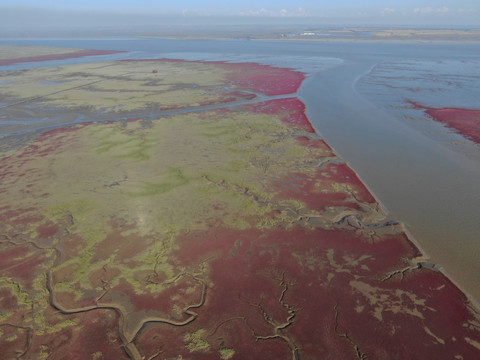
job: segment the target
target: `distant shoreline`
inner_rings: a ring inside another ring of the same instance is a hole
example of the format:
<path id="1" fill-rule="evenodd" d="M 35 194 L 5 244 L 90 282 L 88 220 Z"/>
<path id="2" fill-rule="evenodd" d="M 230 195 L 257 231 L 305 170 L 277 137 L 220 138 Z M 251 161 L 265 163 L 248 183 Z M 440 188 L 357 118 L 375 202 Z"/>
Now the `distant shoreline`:
<path id="1" fill-rule="evenodd" d="M 19 63 L 32 62 L 45 61 L 58 60 L 62 60 L 82 57 L 89 56 L 108 55 L 112 54 L 121 53 L 121 51 L 99 50 L 73 50 L 75 51 L 55 54 L 30 55 L 14 58 L 10 58 L 0 59 L 0 66 L 11 65 Z"/>
<path id="2" fill-rule="evenodd" d="M 326 42 L 363 42 L 370 43 L 374 42 L 429 43 L 480 43 L 480 29 L 476 28 L 454 29 L 434 29 L 398 27 L 354 27 L 332 26 L 324 27 L 301 25 L 296 26 L 290 25 L 282 28 L 265 26 L 261 28 L 251 25 L 232 30 L 225 26 L 219 26 L 176 29 L 144 29 L 119 35 L 123 32 L 107 34 L 99 34 L 91 32 L 87 32 L 72 34 L 64 33 L 60 36 L 53 32 L 46 32 L 42 34 L 37 34 L 33 37 L 28 37 L 13 33 L 9 36 L 0 39 L 6 41 L 11 41 L 59 39 L 106 39 L 110 40 L 119 39 L 143 39 L 147 38 L 156 39 L 187 40 L 240 40 L 263 41 Z"/>
<path id="3" fill-rule="evenodd" d="M 459 39 L 455 40 L 441 39 L 399 39 L 371 38 L 348 38 L 344 39 L 340 38 L 310 39 L 306 38 L 302 39 L 261 38 L 241 38 L 219 37 L 183 37 L 161 36 L 137 36 L 129 38 L 123 37 L 112 37 L 99 38 L 95 37 L 72 37 L 58 38 L 54 37 L 28 38 L 0 38 L 0 41 L 37 41 L 60 40 L 103 40 L 107 41 L 112 40 L 142 40 L 149 39 L 185 41 L 233 41 L 272 42 L 325 43 L 387 43 L 418 44 L 422 43 L 429 44 L 480 44 L 480 39 L 471 40 Z"/>

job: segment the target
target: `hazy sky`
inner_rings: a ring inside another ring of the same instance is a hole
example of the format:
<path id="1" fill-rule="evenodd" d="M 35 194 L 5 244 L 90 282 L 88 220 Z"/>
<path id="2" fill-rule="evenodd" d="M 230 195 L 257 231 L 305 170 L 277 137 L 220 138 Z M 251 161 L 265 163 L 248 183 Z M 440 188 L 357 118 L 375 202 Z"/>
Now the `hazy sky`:
<path id="1" fill-rule="evenodd" d="M 403 25 L 429 25 L 444 26 L 453 25 L 480 26 L 480 0 L 316 0 L 246 0 L 233 2 L 225 0 L 96 0 L 0 0 L 0 30 L 9 26 L 51 26 L 58 22 L 65 25 L 70 23 L 77 24 L 83 20 L 90 23 L 102 22 L 102 16 L 111 23 L 126 21 L 126 16 L 132 16 L 132 22 L 142 22 L 141 15 L 150 20 L 154 17 L 161 17 L 170 21 L 187 19 L 209 23 L 209 19 L 227 19 L 236 23 L 269 21 L 310 24 L 323 22 L 360 24 Z"/>

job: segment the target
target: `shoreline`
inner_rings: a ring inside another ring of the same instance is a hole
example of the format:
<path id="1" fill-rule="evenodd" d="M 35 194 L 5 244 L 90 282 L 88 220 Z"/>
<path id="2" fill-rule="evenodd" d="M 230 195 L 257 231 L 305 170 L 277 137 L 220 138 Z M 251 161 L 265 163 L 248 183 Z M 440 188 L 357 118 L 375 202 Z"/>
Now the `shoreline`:
<path id="1" fill-rule="evenodd" d="M 348 160 L 344 159 L 345 163 L 353 170 L 362 183 L 373 197 L 386 214 L 386 219 L 389 220 L 398 221 L 410 242 L 417 248 L 426 260 L 432 259 L 431 255 L 424 249 L 421 243 L 406 226 L 404 221 L 393 218 L 388 208 L 368 185 L 368 182 L 364 181 L 358 172 L 350 165 Z M 436 263 L 432 264 L 436 271 L 441 273 L 456 287 L 461 291 L 476 310 L 480 312 L 480 299 L 477 299 L 472 295 L 457 281 L 456 281 L 454 276 L 450 275 L 446 269 L 440 264 Z M 424 107 L 413 102 L 408 101 L 420 109 L 428 110 L 433 108 Z M 311 122 L 307 115 L 305 114 L 316 134 L 321 134 Z M 333 145 L 328 144 L 335 153 L 339 154 Z M 364 75 L 362 74 L 357 77 L 359 78 Z M 326 137 L 322 136 L 326 141 L 327 141 Z M 368 73 L 370 69 L 365 72 Z M 476 109 L 471 111 L 477 111 Z M 307 105 L 305 105 L 306 109 Z"/>
<path id="2" fill-rule="evenodd" d="M 433 120 L 442 124 L 448 128 L 451 129 L 473 143 L 480 144 L 480 110 L 476 109 L 454 108 L 450 107 L 440 108 L 429 107 L 413 101 L 407 99 L 407 101 L 414 109 L 421 110 Z"/>
<path id="3" fill-rule="evenodd" d="M 69 53 L 66 53 L 47 55 L 30 56 L 10 59 L 0 59 L 0 66 L 4 66 L 16 64 L 20 63 L 37 62 L 56 60 L 62 60 L 78 58 L 82 57 L 91 56 L 109 55 L 113 54 L 122 53 L 122 51 L 100 50 L 77 50 Z"/>
<path id="4" fill-rule="evenodd" d="M 272 94 L 268 89 L 255 88 L 256 84 L 254 83 L 247 84 L 247 89 L 259 94 L 263 91 L 268 97 L 264 99 L 254 99 L 251 104 L 276 101 L 268 98 L 279 96 L 287 96 L 292 99 L 297 99 L 304 104 L 304 108 L 303 113 L 311 128 L 315 134 L 320 135 L 317 131 L 306 114 L 306 104 L 298 98 L 297 92 L 307 78 L 306 74 L 294 69 L 284 68 L 284 69 L 269 65 L 264 65 L 256 63 L 230 63 L 227 61 L 214 61 L 192 60 L 161 58 L 153 58 L 151 59 L 132 59 L 116 60 L 123 62 L 170 62 L 174 63 L 178 62 L 189 63 L 209 63 L 232 68 L 236 68 L 244 66 L 250 66 L 267 69 L 272 69 L 287 70 L 288 73 L 299 74 L 303 76 L 299 83 L 294 86 L 296 90 L 292 92 L 292 88 L 288 89 L 272 90 Z M 126 52 L 124 51 L 98 50 L 88 50 L 80 49 L 71 53 L 37 56 L 0 60 L 0 65 L 9 65 L 17 63 L 45 61 L 67 59 L 88 56 L 105 55 Z M 480 309 L 480 301 L 476 299 L 471 295 L 439 264 L 435 264 L 440 272 L 446 276 L 472 303 L 478 311 Z M 69 124 L 53 124 L 48 126 L 45 130 L 29 129 L 22 131 L 27 133 L 33 131 L 38 132 L 38 136 L 53 130 L 83 124 L 97 123 L 98 121 L 92 119 L 85 122 L 78 123 L 76 121 Z M 401 221 L 399 221 L 412 244 L 421 252 L 426 259 L 432 258 L 423 248 L 420 243 Z M 352 168 L 355 174 L 366 188 L 388 217 L 390 213 L 388 209 L 369 187 L 367 183 L 361 179 L 360 175 Z M 436 120 L 434 116 L 429 114 L 428 111 L 441 110 L 423 106 L 412 101 L 407 101 L 416 108 L 422 109 L 433 118 Z M 220 109 L 245 105 L 247 103 L 229 103 L 224 106 L 220 105 L 214 105 L 214 109 Z M 182 109 L 170 112 L 162 113 L 154 116 L 164 116 L 184 113 Z M 187 112 L 208 111 L 210 108 L 198 109 L 195 108 L 187 110 Z M 251 39 L 262 41 L 275 41 L 271 39 Z M 120 118 L 128 120 L 129 116 L 123 116 Z M 290 41 L 287 39 L 277 39 L 280 41 Z M 260 79 L 259 83 L 263 83 L 266 79 Z M 317 41 L 312 39 L 304 39 L 307 41 Z M 345 163 L 350 167 L 347 160 L 344 159 Z M 329 144 L 328 145 L 335 152 L 334 148 Z M 12 133 L 17 134 L 18 130 Z M 304 41 L 304 40 L 293 40 L 296 41 Z M 6 137 L 11 136 L 7 133 Z M 273 76 L 279 76 L 274 73 Z M 108 119 L 107 121 L 116 121 Z M 392 218 L 391 220 L 398 221 Z"/>
<path id="5" fill-rule="evenodd" d="M 455 191 L 443 198 L 440 193 L 436 194 L 431 184 L 438 184 L 440 189 L 449 189 L 457 183 L 469 190 L 460 195 L 464 196 L 471 191 L 475 194 L 475 182 L 465 175 L 460 181 L 453 175 L 458 171 L 462 174 L 469 174 L 476 177 L 479 173 L 466 167 L 475 164 L 461 158 L 455 161 L 446 148 L 412 128 L 352 88 L 352 83 L 358 75 L 369 70 L 376 59 L 372 59 L 341 69 L 346 75 L 322 75 L 317 77 L 317 81 L 307 83 L 301 94 L 309 100 L 309 114 L 322 130 L 323 135 L 332 141 L 332 146 L 357 169 L 366 183 L 370 184 L 392 214 L 403 221 L 427 249 L 427 253 L 433 261 L 445 266 L 447 275 L 456 282 L 463 285 L 458 286 L 473 299 L 479 299 L 478 287 L 470 275 L 475 267 L 475 257 L 471 256 L 466 263 L 462 259 L 464 251 L 459 249 L 470 249 L 469 244 L 476 239 L 469 230 L 477 227 L 472 215 L 478 208 L 475 201 L 467 202 L 472 212 L 467 213 L 466 224 L 461 217 L 462 203 L 454 202 Z M 396 158 L 403 159 L 404 164 L 399 171 L 391 164 L 391 160 Z M 334 93 L 323 100 L 309 94 L 326 92 L 330 90 Z M 448 206 L 453 206 L 456 214 L 452 214 L 452 226 L 449 225 Z M 478 254 L 477 246 L 472 246 L 470 254 Z M 463 231 L 455 231 L 459 224 L 465 224 Z M 450 239 L 455 239 L 456 233 L 460 238 L 453 246 Z M 376 159 L 377 167 L 369 164 L 369 159 Z M 420 169 L 427 164 L 432 164 L 426 172 Z M 377 153 L 382 148 L 387 150 L 385 155 Z M 355 144 L 359 150 L 357 154 L 350 144 Z M 381 140 L 367 142 L 371 136 Z M 346 101 L 344 111 L 337 111 Z M 343 135 L 342 128 L 351 129 Z M 398 185 L 398 195 L 392 191 Z M 446 211 L 435 212 L 438 207 Z M 321 85 L 320 80 L 324 81 L 327 85 Z M 412 180 L 409 176 L 419 180 Z"/>
<path id="6" fill-rule="evenodd" d="M 184 72 L 202 76 L 204 82 L 218 75 L 218 81 L 207 85 L 195 103 L 222 101 L 236 91 L 292 95 L 288 98 L 277 99 L 185 114 L 174 114 L 153 119 L 144 116 L 119 122 L 95 122 L 43 132 L 34 142 L 3 157 L 1 191 L 6 194 L 6 207 L 0 209 L 0 217 L 13 228 L 0 229 L 9 253 L 32 249 L 40 261 L 44 250 L 36 241 L 46 242 L 54 264 L 46 267 L 50 305 L 59 310 L 58 325 L 64 316 L 109 309 L 121 314 L 120 328 L 112 320 L 108 326 L 118 329 L 127 354 L 135 359 L 155 353 L 154 337 L 163 337 L 172 346 L 164 351 L 205 354 L 228 353 L 240 357 L 257 352 L 287 359 L 332 353 L 344 357 L 373 356 L 398 349 L 411 355 L 419 351 L 415 344 L 429 344 L 428 354 L 445 354 L 445 343 L 454 353 L 473 354 L 480 338 L 475 330 L 462 328 L 462 322 L 475 317 L 467 294 L 442 272 L 425 262 L 424 252 L 398 221 L 389 221 L 374 193 L 314 128 L 297 93 L 302 82 L 297 71 L 262 65 L 198 61 L 145 61 L 141 71 L 137 71 L 143 82 L 151 83 L 181 67 L 177 80 L 187 81 L 181 86 L 185 98 L 198 92 Z M 114 62 L 109 72 L 118 85 L 118 75 L 131 68 L 128 63 Z M 81 199 L 80 203 L 68 184 L 80 181 Z M 35 195 L 33 205 L 22 195 L 22 188 Z M 77 267 L 85 272 L 85 281 L 75 277 Z M 127 89 L 136 86 L 137 76 L 123 85 Z M 365 323 L 373 325 L 374 333 L 364 332 Z M 184 106 L 179 96 L 169 106 Z M 211 338 L 212 334 L 225 340 L 219 345 Z M 317 333 L 320 322 L 326 331 Z M 230 89 L 219 86 L 225 81 Z M 392 325 L 394 334 L 387 331 Z"/>
<path id="7" fill-rule="evenodd" d="M 93 37 L 89 38 L 72 38 L 68 37 L 64 38 L 49 37 L 41 38 L 0 38 L 0 41 L 12 42 L 47 41 L 65 41 L 71 39 L 81 41 L 116 41 L 149 40 L 184 41 L 217 41 L 246 42 L 272 42 L 276 43 L 280 42 L 303 43 L 358 43 L 373 44 L 377 43 L 392 44 L 427 44 L 468 45 L 476 45 L 480 44 L 480 39 L 476 40 L 458 39 L 454 40 L 442 39 L 435 40 L 429 39 L 389 39 L 381 38 L 377 39 L 365 38 L 336 38 L 314 39 L 269 38 L 244 38 L 222 37 L 180 37 L 158 36 L 136 36 L 129 38 L 117 37 L 100 38 Z"/>
<path id="8" fill-rule="evenodd" d="M 286 68 L 284 69 L 269 65 L 265 65 L 254 63 L 230 63 L 227 61 L 214 61 L 192 60 L 161 58 L 153 58 L 151 59 L 126 59 L 117 61 L 132 62 L 174 62 L 195 63 L 209 63 L 232 68 L 244 66 L 250 66 L 267 69 L 272 69 L 287 70 L 288 73 L 298 74 L 302 74 L 303 77 L 298 84 L 294 86 L 296 90 L 291 93 L 292 89 L 282 89 L 269 93 L 270 90 L 255 88 L 255 82 L 248 85 L 246 89 L 254 91 L 258 94 L 266 90 L 265 95 L 269 97 L 282 96 L 286 96 L 297 99 L 303 103 L 305 108 L 303 114 L 313 130 L 315 134 L 320 135 L 317 131 L 306 114 L 306 105 L 298 97 L 297 91 L 308 77 L 300 71 Z M 125 51 L 97 50 L 88 50 L 80 49 L 71 53 L 37 56 L 32 56 L 20 58 L 0 60 L 0 65 L 9 65 L 17 63 L 45 61 L 67 59 L 88 56 L 104 55 L 120 53 Z M 471 295 L 439 264 L 435 264 L 440 272 L 443 274 L 470 300 L 477 310 L 480 310 L 480 301 L 476 299 Z M 53 124 L 48 126 L 46 130 L 28 129 L 21 131 L 27 133 L 32 131 L 39 132 L 39 136 L 49 131 L 66 127 L 75 126 L 79 124 L 87 124 L 99 122 L 93 119 L 82 123 L 74 122 L 67 124 Z M 403 222 L 399 222 L 402 226 L 412 244 L 424 255 L 426 259 L 432 258 L 423 248 L 420 243 L 406 227 Z M 389 210 L 361 178 L 357 172 L 352 169 L 371 195 L 388 216 Z M 430 114 L 428 111 L 440 110 L 445 110 L 426 107 L 409 100 L 408 102 L 415 108 L 423 110 L 435 120 L 435 116 Z M 171 112 L 161 113 L 154 116 L 164 116 L 182 113 L 184 110 L 175 110 Z M 267 98 L 254 100 L 251 104 L 273 101 Z M 246 103 L 232 103 L 224 105 L 226 108 L 244 105 Z M 200 109 L 192 108 L 186 112 L 208 111 L 210 108 Z M 224 108 L 223 106 L 218 104 L 213 107 L 218 110 Z M 293 41 L 317 41 L 312 39 L 301 39 Z M 272 39 L 251 39 L 262 41 L 275 41 Z M 287 39 L 276 39 L 280 41 L 290 41 Z M 266 80 L 261 78 L 259 83 L 263 83 Z M 120 118 L 129 119 L 129 116 L 123 116 Z M 344 159 L 345 163 L 350 167 L 347 160 Z M 460 130 L 452 126 L 450 127 L 455 129 Z M 18 130 L 12 133 L 17 134 Z M 462 133 L 464 136 L 469 134 Z M 7 133 L 6 137 L 11 136 Z M 391 220 L 398 221 L 392 218 Z M 332 146 L 328 144 L 334 150 Z"/>

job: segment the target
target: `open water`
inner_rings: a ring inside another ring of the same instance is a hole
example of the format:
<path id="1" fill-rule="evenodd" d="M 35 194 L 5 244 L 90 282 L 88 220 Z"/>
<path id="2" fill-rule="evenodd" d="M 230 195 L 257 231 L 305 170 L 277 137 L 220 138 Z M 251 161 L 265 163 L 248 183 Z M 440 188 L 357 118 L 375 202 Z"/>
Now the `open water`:
<path id="1" fill-rule="evenodd" d="M 407 99 L 427 106 L 480 108 L 480 44 L 378 43 L 266 42 L 241 40 L 223 41 L 202 41 L 147 39 L 125 39 L 121 40 L 84 40 L 0 41 L 0 44 L 37 45 L 129 51 L 122 54 L 36 63 L 28 63 L 0 67 L 0 71 L 16 69 L 129 58 L 178 58 L 190 60 L 222 60 L 236 62 L 250 61 L 299 69 L 309 75 L 297 93 L 307 106 L 307 114 L 317 131 L 357 173 L 387 210 L 390 218 L 402 221 L 422 250 L 431 257 L 430 262 L 438 264 L 465 292 L 480 300 L 480 146 L 465 140 L 460 136 L 425 117 L 423 113 L 408 106 Z"/>

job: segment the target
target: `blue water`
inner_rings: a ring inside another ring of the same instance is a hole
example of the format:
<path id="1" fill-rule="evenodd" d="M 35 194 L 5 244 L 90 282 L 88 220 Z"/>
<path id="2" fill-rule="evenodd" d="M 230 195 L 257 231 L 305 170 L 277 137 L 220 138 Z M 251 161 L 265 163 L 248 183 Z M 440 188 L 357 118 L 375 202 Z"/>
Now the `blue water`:
<path id="1" fill-rule="evenodd" d="M 0 41 L 4 44 L 37 45 L 109 50 L 127 50 L 127 53 L 95 57 L 20 64 L 0 67 L 0 71 L 129 58 L 180 58 L 190 60 L 220 60 L 236 62 L 254 62 L 294 68 L 305 72 L 309 76 L 297 93 L 307 106 L 307 114 L 316 129 L 353 168 L 389 212 L 389 217 L 403 221 L 407 229 L 425 252 L 437 263 L 465 290 L 480 300 L 480 284 L 477 279 L 480 272 L 480 147 L 464 140 L 450 131 L 426 118 L 421 111 L 411 109 L 404 100 L 410 99 L 431 106 L 459 106 L 480 108 L 480 44 L 371 43 L 275 42 L 251 41 L 202 41 L 147 39 L 131 40 L 84 40 Z"/>

